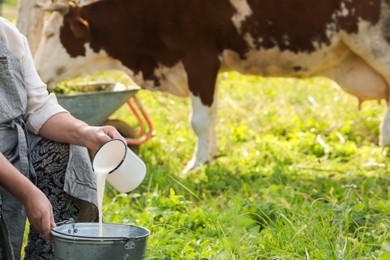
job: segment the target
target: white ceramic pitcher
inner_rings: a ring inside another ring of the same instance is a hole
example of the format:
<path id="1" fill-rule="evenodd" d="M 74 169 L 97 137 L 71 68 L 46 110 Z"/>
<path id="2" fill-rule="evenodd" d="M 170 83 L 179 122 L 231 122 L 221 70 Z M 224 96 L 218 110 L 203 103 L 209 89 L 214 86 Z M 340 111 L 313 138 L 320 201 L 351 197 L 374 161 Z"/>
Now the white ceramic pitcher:
<path id="1" fill-rule="evenodd" d="M 94 171 L 108 172 L 107 181 L 117 190 L 121 192 L 130 192 L 139 186 L 142 182 L 146 174 L 146 166 L 142 160 L 120 139 L 112 139 L 101 146 L 94 156 L 92 164 Z"/>

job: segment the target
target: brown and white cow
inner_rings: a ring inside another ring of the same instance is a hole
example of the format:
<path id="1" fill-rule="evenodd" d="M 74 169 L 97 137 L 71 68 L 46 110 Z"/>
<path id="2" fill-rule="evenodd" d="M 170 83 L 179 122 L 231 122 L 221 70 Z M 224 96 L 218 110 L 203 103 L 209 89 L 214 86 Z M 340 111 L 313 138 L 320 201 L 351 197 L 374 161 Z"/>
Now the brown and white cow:
<path id="1" fill-rule="evenodd" d="M 390 67 L 390 0 L 176 0 L 102 0 L 79 6 L 67 7 L 65 12 L 54 12 L 46 24 L 43 37 L 35 58 L 37 68 L 43 80 L 49 84 L 83 74 L 104 69 L 120 69 L 128 73 L 142 88 L 169 92 L 178 96 L 190 96 L 192 103 L 191 124 L 198 138 L 195 154 L 186 168 L 189 169 L 212 158 L 217 152 L 214 128 L 216 109 L 216 80 L 218 72 L 233 70 L 246 74 L 298 77 L 326 76 L 338 83 L 344 90 L 358 97 L 361 101 L 369 99 L 389 99 Z M 390 113 L 387 113 L 382 124 L 381 144 L 390 146 Z"/>

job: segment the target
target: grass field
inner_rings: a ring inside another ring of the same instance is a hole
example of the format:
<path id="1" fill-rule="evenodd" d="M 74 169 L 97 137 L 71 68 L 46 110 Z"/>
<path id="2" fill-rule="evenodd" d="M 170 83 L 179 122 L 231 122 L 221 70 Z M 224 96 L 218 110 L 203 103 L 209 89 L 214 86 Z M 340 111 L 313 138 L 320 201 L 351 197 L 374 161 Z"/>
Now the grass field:
<path id="1" fill-rule="evenodd" d="M 148 170 L 146 179 L 139 188 L 128 194 L 118 194 L 108 186 L 104 203 L 105 222 L 126 223 L 147 227 L 152 231 L 148 241 L 147 259 L 390 259 L 390 176 L 388 172 L 390 160 L 388 148 L 378 148 L 379 127 L 386 108 L 385 104 L 379 105 L 374 101 L 364 103 L 362 109 L 358 111 L 356 99 L 343 92 L 329 81 L 321 78 L 306 80 L 264 78 L 228 73 L 219 76 L 219 114 L 217 128 L 221 157 L 187 175 L 180 174 L 192 154 L 195 137 L 188 124 L 189 100 L 176 98 L 166 94 L 141 91 L 137 94 L 146 108 L 154 124 L 154 137 L 139 148 L 139 156 L 146 162 Z M 113 115 L 132 123 L 133 119 L 128 109 L 123 107 Z"/>

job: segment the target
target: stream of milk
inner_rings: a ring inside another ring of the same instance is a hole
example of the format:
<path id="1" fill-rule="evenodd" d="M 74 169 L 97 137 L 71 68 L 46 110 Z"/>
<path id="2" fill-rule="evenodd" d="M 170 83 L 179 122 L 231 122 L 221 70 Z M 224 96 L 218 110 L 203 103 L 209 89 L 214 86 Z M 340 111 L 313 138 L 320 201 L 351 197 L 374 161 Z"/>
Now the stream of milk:
<path id="1" fill-rule="evenodd" d="M 104 194 L 106 179 L 108 175 L 110 170 L 106 169 L 95 169 L 96 180 L 97 186 L 97 199 L 98 203 L 99 223 L 99 237 L 103 237 L 103 202 Z"/>

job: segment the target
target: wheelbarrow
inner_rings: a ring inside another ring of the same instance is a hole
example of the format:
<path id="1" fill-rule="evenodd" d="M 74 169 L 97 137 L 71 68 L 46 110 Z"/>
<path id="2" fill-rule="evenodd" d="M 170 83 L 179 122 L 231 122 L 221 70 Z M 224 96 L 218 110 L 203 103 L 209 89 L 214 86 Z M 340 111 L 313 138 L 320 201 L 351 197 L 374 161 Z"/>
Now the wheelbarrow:
<path id="1" fill-rule="evenodd" d="M 77 88 L 80 92 L 69 94 L 56 94 L 59 104 L 69 111 L 75 117 L 91 125 L 112 125 L 124 136 L 129 146 L 139 146 L 149 140 L 152 136 L 153 126 L 147 114 L 141 104 L 139 100 L 135 95 L 140 88 L 134 87 L 127 89 L 123 89 L 123 85 L 116 83 L 89 82 L 89 83 L 78 84 Z M 136 118 L 139 125 L 138 131 L 122 120 L 109 118 L 111 115 L 126 103 Z M 144 126 L 146 122 L 147 127 Z"/>

